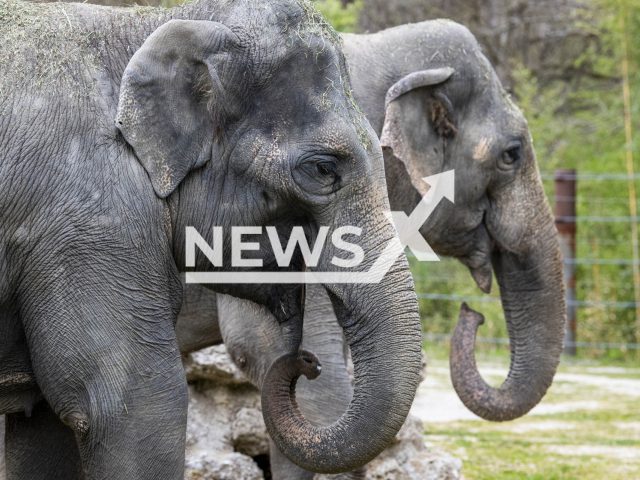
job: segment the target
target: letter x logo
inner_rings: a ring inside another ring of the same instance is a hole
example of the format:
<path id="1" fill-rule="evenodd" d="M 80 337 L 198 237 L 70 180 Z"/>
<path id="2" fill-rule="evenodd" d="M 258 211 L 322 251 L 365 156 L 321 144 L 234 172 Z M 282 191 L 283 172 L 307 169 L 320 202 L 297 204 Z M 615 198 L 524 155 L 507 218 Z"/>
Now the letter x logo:
<path id="1" fill-rule="evenodd" d="M 408 246 L 419 261 L 439 261 L 438 257 L 419 231 L 422 226 L 440 202 L 445 197 L 454 203 L 454 190 L 455 184 L 454 169 L 439 174 L 422 178 L 431 187 L 409 217 L 402 211 L 390 212 L 386 214 L 394 223 L 403 248 Z"/>

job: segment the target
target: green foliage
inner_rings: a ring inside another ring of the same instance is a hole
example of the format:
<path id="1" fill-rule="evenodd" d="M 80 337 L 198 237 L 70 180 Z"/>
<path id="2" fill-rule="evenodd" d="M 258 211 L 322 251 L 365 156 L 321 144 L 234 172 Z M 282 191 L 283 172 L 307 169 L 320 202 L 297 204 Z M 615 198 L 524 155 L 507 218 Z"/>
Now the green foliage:
<path id="1" fill-rule="evenodd" d="M 314 2 L 315 7 L 321 12 L 332 26 L 338 31 L 344 33 L 352 33 L 357 31 L 357 26 L 362 6 L 362 0 L 357 0 L 344 6 L 340 0 L 320 0 Z"/>
<path id="2" fill-rule="evenodd" d="M 523 67 L 514 66 L 515 93 L 529 121 L 541 171 L 550 173 L 557 168 L 576 168 L 579 173 L 626 173 L 626 148 L 631 148 L 634 156 L 635 173 L 639 173 L 640 145 L 637 134 L 631 145 L 626 145 L 621 74 L 623 30 L 621 20 L 625 20 L 629 52 L 633 131 L 640 133 L 638 119 L 640 103 L 640 6 L 635 0 L 594 0 L 593 5 L 598 18 L 598 46 L 589 49 L 576 63 L 577 67 L 586 64 L 592 66 L 588 75 L 540 86 Z M 577 271 L 577 294 L 579 300 L 602 301 L 635 301 L 631 266 L 609 265 L 579 265 Z M 631 225 L 627 223 L 578 223 L 577 238 L 577 258 L 632 259 Z M 636 342 L 635 327 L 636 319 L 634 309 L 591 307 L 578 309 L 578 336 L 581 341 Z M 626 181 L 583 181 L 578 184 L 577 216 L 630 216 L 628 185 Z M 602 351 L 591 351 L 591 355 L 621 355 L 619 351 Z M 547 192 L 553 204 L 553 181 L 546 181 Z M 640 182 L 635 181 L 635 190 L 640 193 Z"/>

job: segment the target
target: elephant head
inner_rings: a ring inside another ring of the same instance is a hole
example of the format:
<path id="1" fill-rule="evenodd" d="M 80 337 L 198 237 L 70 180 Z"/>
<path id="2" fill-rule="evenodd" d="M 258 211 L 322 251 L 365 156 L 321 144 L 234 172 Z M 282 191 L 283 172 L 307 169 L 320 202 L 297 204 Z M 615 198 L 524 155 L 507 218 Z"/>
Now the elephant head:
<path id="1" fill-rule="evenodd" d="M 458 258 L 467 266 L 480 289 L 488 293 L 491 287 L 492 268 L 498 281 L 511 345 L 511 366 L 506 382 L 498 389 L 488 386 L 480 376 L 475 365 L 473 348 L 476 329 L 481 322 L 464 307 L 452 340 L 451 371 L 454 387 L 464 403 L 471 411 L 488 420 L 500 421 L 513 419 L 525 414 L 541 400 L 551 383 L 560 359 L 565 314 L 561 262 L 554 221 L 541 181 L 531 136 L 525 118 L 504 90 L 494 70 L 467 29 L 453 22 L 435 21 L 399 27 L 369 36 L 350 36 L 345 39 L 346 51 L 351 64 L 355 95 L 382 138 L 391 207 L 410 214 L 429 188 L 422 178 L 453 169 L 456 177 L 455 204 L 442 202 L 419 232 L 437 253 Z M 382 81 L 374 81 L 366 74 L 372 67 L 361 62 L 373 49 L 387 70 Z M 372 103 L 371 88 L 380 88 L 377 103 Z"/>
<path id="2" fill-rule="evenodd" d="M 342 272 L 346 264 L 356 264 L 349 271 L 367 271 L 388 245 L 399 245 L 394 228 L 385 215 L 388 207 L 382 155 L 377 138 L 351 98 L 349 79 L 339 40 L 307 6 L 295 2 L 271 4 L 247 2 L 239 9 L 233 1 L 217 12 L 217 21 L 172 21 L 157 29 L 134 55 L 123 76 L 116 124 L 147 172 L 157 196 L 165 200 L 167 212 L 166 228 L 172 238 L 175 262 L 181 270 L 215 273 L 249 273 L 253 283 L 228 281 L 212 285 L 213 289 L 265 305 L 281 324 L 286 336 L 287 352 L 272 364 L 263 382 L 263 414 L 271 436 L 290 459 L 307 470 L 330 473 L 352 470 L 370 461 L 395 437 L 409 410 L 418 382 L 421 342 L 417 303 L 407 262 L 400 250 L 380 283 L 324 283 L 353 353 L 356 375 L 355 395 L 349 409 L 337 423 L 325 428 L 313 427 L 300 415 L 295 399 L 295 381 L 300 375 L 317 376 L 320 367 L 314 354 L 300 349 L 304 296 L 299 274 L 291 283 L 265 283 L 259 273 Z M 205 254 L 189 244 L 186 232 L 192 227 L 208 239 L 214 227 L 214 240 L 223 240 Z M 253 235 L 253 244 L 245 242 L 245 253 L 230 244 L 242 234 Z M 301 247 L 285 248 L 296 227 Z M 347 245 L 344 231 L 351 234 Z"/>

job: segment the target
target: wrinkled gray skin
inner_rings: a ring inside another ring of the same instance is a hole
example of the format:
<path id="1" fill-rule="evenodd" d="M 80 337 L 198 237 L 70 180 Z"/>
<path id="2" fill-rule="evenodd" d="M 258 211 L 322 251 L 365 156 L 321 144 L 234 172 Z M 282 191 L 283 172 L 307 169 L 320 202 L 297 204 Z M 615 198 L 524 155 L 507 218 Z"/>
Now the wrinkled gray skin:
<path id="1" fill-rule="evenodd" d="M 0 102 L 0 288 L 0 413 L 6 414 L 7 475 L 9 479 L 72 479 L 78 472 L 56 472 L 59 460 L 48 446 L 59 444 L 80 455 L 82 479 L 178 479 L 183 477 L 187 402 L 187 389 L 174 327 L 183 300 L 179 272 L 186 270 L 185 231 L 191 225 L 208 238 L 213 225 L 225 226 L 224 270 L 230 270 L 230 226 L 276 226 L 281 234 L 300 224 L 313 242 L 318 226 L 354 226 L 362 228 L 363 269 L 367 269 L 396 232 L 383 213 L 389 209 L 382 158 L 375 134 L 355 111 L 346 91 L 346 68 L 340 51 L 294 1 L 260 2 L 237 0 L 231 2 L 203 1 L 170 11 L 113 9 L 81 4 L 43 4 L 5 3 L 0 6 L 2 95 Z M 262 304 L 277 321 L 285 354 L 262 382 L 279 388 L 262 409 L 272 437 L 294 462 L 309 470 L 333 473 L 360 467 L 384 449 L 401 427 L 416 392 L 420 366 L 420 327 L 417 302 L 406 258 L 400 256 L 381 283 L 373 285 L 325 285 L 355 361 L 357 382 L 352 403 L 336 425 L 326 428 L 312 428 L 299 414 L 287 387 L 298 375 L 317 376 L 317 358 L 301 349 L 303 294 L 301 285 L 216 285 L 216 290 Z M 328 243 L 317 269 L 332 270 L 331 258 L 346 255 Z M 40 456 L 22 456 L 29 448 L 24 439 L 51 430 L 40 442 Z M 200 271 L 214 268 L 199 252 L 194 267 Z M 264 269 L 276 268 L 273 254 L 264 257 Z M 303 269 L 301 254 L 295 255 L 291 270 Z M 49 406 L 40 403 L 38 388 Z M 266 245 L 266 236 L 253 237 Z"/>
<path id="2" fill-rule="evenodd" d="M 498 282 L 511 345 L 511 364 L 507 379 L 499 389 L 489 387 L 479 375 L 472 355 L 451 354 L 451 371 L 454 387 L 466 406 L 481 417 L 495 421 L 511 420 L 525 414 L 539 402 L 551 384 L 560 359 L 566 311 L 560 252 L 553 218 L 540 178 L 530 133 L 524 117 L 502 88 L 495 72 L 468 30 L 452 22 L 436 21 L 395 28 L 370 36 L 345 36 L 345 50 L 351 66 L 355 96 L 381 140 L 385 153 L 385 169 L 392 209 L 410 213 L 427 187 L 421 178 L 455 168 L 456 178 L 455 205 L 443 201 L 420 231 L 437 253 L 459 258 L 470 270 L 479 287 L 487 293 L 491 287 L 491 269 Z M 440 83 L 411 90 L 390 103 L 385 110 L 383 99 L 388 88 L 403 77 L 417 71 L 453 69 L 452 75 Z M 462 344 L 461 336 L 474 334 L 479 322 L 477 315 L 461 315 L 460 322 L 473 322 L 473 329 L 456 328 L 452 342 Z M 375 76 L 364 72 L 380 72 Z"/>
<path id="3" fill-rule="evenodd" d="M 344 35 L 344 45 L 351 68 L 354 94 L 385 147 L 385 166 L 391 209 L 411 213 L 428 187 L 421 178 L 455 168 L 456 181 L 455 206 L 444 199 L 420 231 L 437 253 L 458 258 L 468 267 L 482 291 L 490 291 L 492 267 L 498 281 L 512 347 L 511 367 L 507 378 L 499 390 L 488 386 L 477 373 L 473 350 L 476 330 L 483 317 L 464 306 L 452 344 L 452 378 L 460 398 L 474 413 L 493 421 L 509 420 L 525 414 L 539 402 L 550 385 L 561 354 L 565 310 L 560 258 L 553 218 L 542 186 L 526 120 L 503 91 L 497 76 L 467 29 L 453 22 L 434 21 L 394 28 L 372 35 Z M 320 287 L 308 287 L 303 346 L 317 353 L 323 365 L 323 374 L 311 382 L 301 378 L 296 394 L 304 416 L 319 425 L 327 425 L 339 418 L 351 401 L 352 390 L 345 366 L 345 346 L 340 328 L 334 320 L 330 300 Z M 218 296 L 220 327 L 225 344 L 234 361 L 258 387 L 269 364 L 284 351 L 276 321 L 267 322 L 267 309 L 225 296 Z M 426 70 L 432 72 L 451 67 L 455 73 L 437 84 L 411 89 L 385 107 L 386 91 L 409 74 Z M 276 479 L 312 479 L 314 474 L 302 471 L 272 447 L 272 470 Z M 264 317 L 260 330 L 241 325 L 257 315 Z M 178 338 L 185 337 L 191 325 L 179 318 Z M 196 296 L 198 286 L 186 292 Z M 350 478 L 357 478 L 361 472 L 353 472 Z M 210 339 L 215 342 L 217 333 L 212 332 Z"/>

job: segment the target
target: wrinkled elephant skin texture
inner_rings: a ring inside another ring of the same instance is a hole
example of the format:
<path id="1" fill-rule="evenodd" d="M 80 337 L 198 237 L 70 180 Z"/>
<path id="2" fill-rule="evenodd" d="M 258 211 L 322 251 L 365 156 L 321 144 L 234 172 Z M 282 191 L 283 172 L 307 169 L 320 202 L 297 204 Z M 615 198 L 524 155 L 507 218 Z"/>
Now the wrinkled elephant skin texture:
<path id="1" fill-rule="evenodd" d="M 509 420 L 525 414 L 541 400 L 552 380 L 561 352 L 565 310 L 560 258 L 551 211 L 545 197 L 527 124 L 520 110 L 512 103 L 474 38 L 462 25 L 446 21 L 433 21 L 399 27 L 370 35 L 343 35 L 356 99 L 383 143 L 388 191 L 392 209 L 411 213 L 428 187 L 421 179 L 454 168 L 456 178 L 455 205 L 443 200 L 420 231 L 437 253 L 457 258 L 468 267 L 479 288 L 488 293 L 493 269 L 498 281 L 512 347 L 512 365 L 507 379 L 499 389 L 489 387 L 476 371 L 473 348 L 477 329 L 484 319 L 464 305 L 452 344 L 451 361 L 453 382 L 463 402 L 476 414 L 493 421 Z M 353 391 L 345 366 L 345 344 L 328 296 L 321 288 L 310 286 L 307 295 L 303 347 L 318 353 L 324 372 L 315 380 L 299 379 L 296 394 L 303 415 L 316 425 L 329 425 L 341 416 L 351 401 Z M 259 387 L 270 364 L 284 352 L 279 325 L 264 308 L 225 296 L 218 296 L 220 331 L 234 363 Z M 271 466 L 275 479 L 312 479 L 314 474 L 301 470 L 272 447 Z M 414 86 L 385 106 L 388 90 L 398 83 Z M 415 86 L 415 79 L 423 78 L 423 85 Z M 351 478 L 359 478 L 362 472 L 354 471 Z M 263 317 L 261 322 L 250 321 L 258 315 Z M 179 319 L 179 328 L 187 329 Z"/>
<path id="2" fill-rule="evenodd" d="M 180 271 L 276 270 L 278 266 L 264 227 L 274 225 L 281 236 L 299 225 L 312 245 L 322 225 L 331 233 L 341 226 L 359 227 L 364 260 L 358 268 L 367 271 L 396 233 L 385 212 L 389 210 L 382 153 L 375 133 L 355 106 L 340 43 L 304 2 L 200 1 L 170 10 L 109 8 L 82 4 L 32 4 L 17 0 L 0 4 L 0 219 L 0 413 L 6 414 L 7 479 L 178 479 L 183 477 L 187 407 L 187 388 L 174 326 L 183 300 Z M 307 470 L 335 473 L 357 469 L 380 453 L 401 428 L 418 386 L 421 342 L 418 306 L 406 258 L 401 254 L 379 284 L 323 284 L 355 360 L 356 386 L 351 404 L 335 425 L 320 429 L 302 419 L 287 387 L 302 373 L 312 377 L 315 354 L 300 350 L 305 289 L 299 284 L 215 284 L 213 290 L 260 304 L 277 321 L 284 355 L 262 384 L 276 390 L 262 410 L 271 435 L 289 459 Z M 263 231 L 250 239 L 263 247 L 262 266 L 231 267 L 231 226 L 258 226 Z M 193 227 L 210 242 L 213 226 L 224 228 L 223 266 L 212 264 L 199 249 L 192 258 L 186 253 L 186 227 Z M 305 268 L 330 271 L 332 257 L 345 258 L 345 251 L 328 242 L 317 264 Z M 81 460 L 76 463 L 53 455 L 56 444 Z M 305 269 L 301 252 L 294 252 L 289 271 Z M 50 431 L 32 450 L 26 440 Z M 196 347 L 181 335 L 181 345 Z"/>

